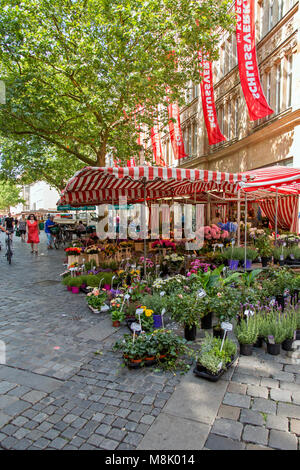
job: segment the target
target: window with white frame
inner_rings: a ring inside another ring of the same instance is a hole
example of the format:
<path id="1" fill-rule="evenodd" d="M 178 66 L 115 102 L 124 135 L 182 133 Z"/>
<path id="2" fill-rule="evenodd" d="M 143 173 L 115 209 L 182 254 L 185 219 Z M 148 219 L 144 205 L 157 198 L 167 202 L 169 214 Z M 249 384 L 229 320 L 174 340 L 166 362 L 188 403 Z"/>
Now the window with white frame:
<path id="1" fill-rule="evenodd" d="M 287 107 L 290 107 L 292 103 L 292 85 L 293 79 L 292 81 L 293 69 L 293 55 L 291 54 L 287 59 L 287 66 L 288 64 L 287 71 Z"/>
<path id="2" fill-rule="evenodd" d="M 281 63 L 278 63 L 276 67 L 276 102 L 275 109 L 276 113 L 280 113 L 281 107 Z"/>
<path id="3" fill-rule="evenodd" d="M 234 136 L 237 137 L 238 137 L 239 123 L 239 98 L 236 98 L 235 102 L 234 119 Z"/>
<path id="4" fill-rule="evenodd" d="M 269 71 L 266 76 L 266 95 L 267 103 L 271 106 L 271 74 Z"/>
<path id="5" fill-rule="evenodd" d="M 231 140 L 232 136 L 231 128 L 232 122 L 232 112 L 231 101 L 228 102 L 227 115 L 227 139 L 230 140 Z"/>
<path id="6" fill-rule="evenodd" d="M 195 120 L 193 127 L 193 155 L 197 155 L 197 147 L 198 141 L 197 143 L 198 130 L 198 126 L 196 121 Z"/>
<path id="7" fill-rule="evenodd" d="M 268 29 L 271 30 L 274 24 L 274 0 L 269 0 L 268 20 Z"/>

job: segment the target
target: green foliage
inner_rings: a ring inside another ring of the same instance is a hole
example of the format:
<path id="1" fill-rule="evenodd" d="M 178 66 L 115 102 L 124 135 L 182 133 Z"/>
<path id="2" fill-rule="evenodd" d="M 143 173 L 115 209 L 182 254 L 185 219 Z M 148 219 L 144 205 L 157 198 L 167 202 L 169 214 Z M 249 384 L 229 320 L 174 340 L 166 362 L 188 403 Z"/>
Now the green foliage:
<path id="1" fill-rule="evenodd" d="M 249 272 L 246 272 L 241 274 L 241 280 L 245 286 L 249 288 L 249 287 L 254 286 L 255 283 L 258 277 L 262 270 L 260 269 L 255 269 L 248 273 Z"/>
<path id="2" fill-rule="evenodd" d="M 47 149 L 46 172 L 51 176 L 52 160 L 61 163 L 66 177 L 68 167 L 76 165 L 77 159 L 87 165 L 105 166 L 105 155 L 110 153 L 119 157 L 122 162 L 126 161 L 129 155 L 137 155 L 142 146 L 137 145 L 135 121 L 137 126 L 144 124 L 149 130 L 153 124 L 158 104 L 166 104 L 166 85 L 174 102 L 184 103 L 184 91 L 189 80 L 197 82 L 199 78 L 197 54 L 199 48 L 209 53 L 211 60 L 218 58 L 219 30 L 232 30 L 235 15 L 227 13 L 229 1 L 204 0 L 200 2 L 165 0 L 120 0 L 116 1 L 98 0 L 2 0 L 0 19 L 0 73 L 7 86 L 6 104 L 1 106 L 0 127 L 3 136 L 11 139 L 3 157 L 10 165 L 10 160 L 29 175 L 31 162 L 36 173 L 43 165 L 38 166 L 38 159 Z M 162 126 L 167 122 L 166 110 L 161 117 Z M 144 106 L 143 113 L 133 114 L 139 106 Z M 58 184 L 59 172 L 54 175 L 55 184 Z"/>
<path id="3" fill-rule="evenodd" d="M 253 344 L 257 341 L 258 335 L 258 325 L 254 317 L 249 317 L 248 322 L 245 320 L 241 320 L 240 324 L 236 325 L 234 332 L 240 344 Z"/>
<path id="4" fill-rule="evenodd" d="M 156 315 L 160 315 L 162 310 L 163 309 L 165 305 L 165 301 L 166 297 L 164 295 L 163 297 L 158 294 L 154 294 L 152 295 L 147 295 L 143 296 L 140 300 L 141 305 L 146 306 L 148 310 L 149 309 L 153 310 L 154 314 Z"/>
<path id="5" fill-rule="evenodd" d="M 223 288 L 217 289 L 210 295 L 204 297 L 200 299 L 199 304 L 199 310 L 202 317 L 209 313 L 209 312 L 213 312 L 218 318 L 220 323 L 224 321 L 230 321 L 231 319 L 236 317 L 240 310 L 241 297 L 241 293 L 239 289 L 233 288 L 229 286 L 224 286 Z"/>
<path id="6" fill-rule="evenodd" d="M 261 336 L 268 342 L 268 336 L 273 336 L 276 344 L 280 344 L 285 339 L 286 331 L 284 325 L 281 320 L 279 315 L 277 311 L 272 311 L 272 312 L 263 316 L 260 323 L 259 330 Z"/>
<path id="7" fill-rule="evenodd" d="M 124 311 L 122 311 L 118 309 L 114 309 L 111 313 L 111 314 L 112 321 L 118 321 L 122 322 L 125 318 L 125 316 Z"/>
<path id="8" fill-rule="evenodd" d="M 218 338 L 215 338 L 208 334 L 206 334 L 199 351 L 196 355 L 196 358 L 198 365 L 201 365 L 210 371 L 211 373 L 216 375 L 219 371 L 226 368 L 228 363 L 230 363 L 237 350 L 235 343 L 227 338 L 224 342 L 222 351 L 220 350 L 222 342 L 222 339 Z"/>
<path id="9" fill-rule="evenodd" d="M 268 236 L 266 235 L 256 239 L 255 244 L 256 247 L 260 256 L 268 258 L 269 257 L 272 255 L 272 248 L 270 240 Z"/>
<path id="10" fill-rule="evenodd" d="M 20 188 L 16 186 L 13 182 L 9 181 L 0 181 L 0 210 L 10 210 L 10 206 L 15 206 L 20 203 L 25 203 L 24 198 L 23 200 L 20 196 Z"/>
<path id="11" fill-rule="evenodd" d="M 290 309 L 292 310 L 285 311 L 281 318 L 281 322 L 283 326 L 285 333 L 285 338 L 283 339 L 293 339 L 294 337 L 295 330 L 297 329 L 297 313 L 294 309 Z"/>
<path id="12" fill-rule="evenodd" d="M 171 314 L 172 318 L 183 326 L 190 327 L 194 325 L 199 326 L 200 315 L 199 304 L 200 306 L 200 301 L 195 294 L 173 294 L 165 299 L 166 310 Z"/>

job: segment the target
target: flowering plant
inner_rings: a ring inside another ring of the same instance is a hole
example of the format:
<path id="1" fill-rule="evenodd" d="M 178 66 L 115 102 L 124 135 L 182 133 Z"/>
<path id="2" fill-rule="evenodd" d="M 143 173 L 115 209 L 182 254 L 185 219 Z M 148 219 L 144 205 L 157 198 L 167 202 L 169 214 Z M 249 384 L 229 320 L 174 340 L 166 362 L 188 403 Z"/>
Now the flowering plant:
<path id="1" fill-rule="evenodd" d="M 212 226 L 205 226 L 203 230 L 205 240 L 213 241 L 218 240 L 223 240 L 229 237 L 229 232 L 226 230 L 222 230 L 221 228 L 214 224 L 210 225 Z"/>
<path id="2" fill-rule="evenodd" d="M 78 247 L 68 247 L 70 248 L 66 248 L 65 251 L 67 255 L 67 256 L 71 256 L 71 255 L 75 256 L 79 256 L 81 253 L 82 249 Z"/>
<path id="3" fill-rule="evenodd" d="M 85 253 L 90 254 L 95 254 L 99 253 L 100 249 L 100 247 L 94 244 L 89 246 L 85 249 Z"/>
<path id="4" fill-rule="evenodd" d="M 215 265 L 210 264 L 201 262 L 199 259 L 197 259 L 192 262 L 191 263 L 189 272 L 187 273 L 187 277 L 189 277 L 192 275 L 190 274 L 195 274 L 199 271 L 201 271 L 205 273 L 212 268 L 213 269 L 215 269 Z"/>
<path id="5" fill-rule="evenodd" d="M 158 240 L 152 243 L 152 248 L 169 248 L 174 250 L 175 252 L 176 248 L 176 244 L 172 242 L 170 241 L 172 240 L 160 239 L 162 240 Z"/>

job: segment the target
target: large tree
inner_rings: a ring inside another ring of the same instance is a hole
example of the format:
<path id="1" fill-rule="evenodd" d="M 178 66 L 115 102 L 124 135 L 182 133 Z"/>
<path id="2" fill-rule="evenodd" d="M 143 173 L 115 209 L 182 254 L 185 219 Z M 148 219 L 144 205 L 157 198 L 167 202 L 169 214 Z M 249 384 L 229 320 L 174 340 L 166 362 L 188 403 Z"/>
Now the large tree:
<path id="1" fill-rule="evenodd" d="M 106 154 L 114 155 L 124 161 L 137 154 L 140 148 L 136 141 L 137 129 L 141 123 L 151 128 L 158 104 L 167 106 L 166 87 L 168 87 L 168 97 L 182 104 L 183 92 L 189 80 L 199 81 L 197 53 L 199 49 L 207 51 L 214 60 L 218 55 L 217 47 L 221 29 L 231 29 L 234 17 L 227 12 L 230 0 L 1 0 L 2 10 L 0 14 L 0 78 L 6 82 L 6 104 L 0 107 L 0 131 L 4 137 L 13 139 L 16 155 L 28 147 L 29 163 L 33 145 L 35 155 L 42 155 L 46 147 L 59 150 L 59 155 L 72 165 L 77 158 L 82 164 L 104 166 Z M 163 124 L 167 122 L 166 113 L 162 113 L 160 119 Z M 140 105 L 144 112 L 134 114 Z M 7 153 L 3 150 L 2 158 L 7 159 Z M 11 160 L 17 157 L 10 154 Z"/>
<path id="2" fill-rule="evenodd" d="M 24 199 L 21 198 L 20 193 L 20 187 L 17 187 L 13 182 L 9 181 L 10 182 L 0 181 L 0 210 L 7 210 L 9 211 L 11 206 L 14 206 L 20 203 L 25 203 Z"/>

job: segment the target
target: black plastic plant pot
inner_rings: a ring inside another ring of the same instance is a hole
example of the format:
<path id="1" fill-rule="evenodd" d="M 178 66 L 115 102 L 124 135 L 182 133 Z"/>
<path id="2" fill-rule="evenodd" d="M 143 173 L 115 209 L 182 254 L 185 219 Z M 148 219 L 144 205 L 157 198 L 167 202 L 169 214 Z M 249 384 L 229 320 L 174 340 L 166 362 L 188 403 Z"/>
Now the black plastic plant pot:
<path id="1" fill-rule="evenodd" d="M 261 257 L 262 268 L 263 267 L 267 267 L 270 260 L 270 257 Z"/>
<path id="2" fill-rule="evenodd" d="M 300 329 L 297 329 L 296 332 L 296 340 L 300 340 Z"/>
<path id="3" fill-rule="evenodd" d="M 280 343 L 276 344 L 273 344 L 267 343 L 267 353 L 271 354 L 272 355 L 279 355 L 280 353 L 280 349 L 281 345 Z"/>
<path id="4" fill-rule="evenodd" d="M 285 262 L 284 260 L 279 260 L 279 266 L 284 266 Z"/>
<path id="5" fill-rule="evenodd" d="M 262 337 L 258 337 L 257 341 L 253 344 L 253 347 L 259 348 L 262 347 L 263 342 L 263 338 Z"/>
<path id="6" fill-rule="evenodd" d="M 211 329 L 212 327 L 212 312 L 209 312 L 208 314 L 201 318 L 201 328 L 204 329 Z"/>
<path id="7" fill-rule="evenodd" d="M 194 341 L 196 339 L 196 335 L 197 329 L 196 325 L 191 326 L 193 327 L 189 327 L 185 326 L 184 331 L 184 336 L 187 341 Z"/>
<path id="8" fill-rule="evenodd" d="M 214 326 L 213 329 L 213 337 L 219 338 L 223 338 L 224 334 L 224 330 L 223 329 L 218 327 L 219 326 Z"/>
<path id="9" fill-rule="evenodd" d="M 247 356 L 251 356 L 253 351 L 253 345 L 251 344 L 241 344 L 240 342 L 240 354 L 243 355 Z"/>
<path id="10" fill-rule="evenodd" d="M 193 371 L 196 376 L 201 377 L 205 379 L 213 382 L 217 382 L 223 374 L 224 372 L 223 368 L 218 374 L 213 374 L 208 370 L 200 365 L 197 364 Z"/>
<path id="11" fill-rule="evenodd" d="M 286 351 L 290 351 L 292 350 L 292 346 L 294 341 L 294 339 L 285 339 L 282 343 L 282 349 Z"/>

